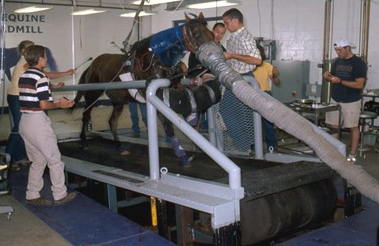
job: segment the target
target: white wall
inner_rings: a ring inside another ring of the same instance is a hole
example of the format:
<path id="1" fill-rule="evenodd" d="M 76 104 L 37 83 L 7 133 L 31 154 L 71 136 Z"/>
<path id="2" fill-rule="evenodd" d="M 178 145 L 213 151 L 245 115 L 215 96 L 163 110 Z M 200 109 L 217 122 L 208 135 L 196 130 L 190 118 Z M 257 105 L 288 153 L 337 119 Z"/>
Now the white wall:
<path id="1" fill-rule="evenodd" d="M 311 83 L 317 82 L 321 83 L 322 71 L 316 66 L 322 62 L 324 11 L 325 0 L 241 0 L 241 5 L 236 6 L 244 15 L 244 21 L 247 28 L 253 35 L 276 40 L 277 48 L 277 59 L 284 60 L 309 60 L 311 63 L 310 80 Z M 360 5 L 361 1 L 355 0 L 333 0 L 334 10 L 333 41 L 342 37 L 347 39 L 354 43 L 359 48 L 360 10 Z M 369 62 L 368 79 L 366 88 L 379 88 L 379 61 L 378 56 L 379 48 L 376 44 L 379 34 L 378 30 L 379 8 L 379 0 L 371 0 L 371 19 L 368 60 Z M 152 34 L 172 26 L 172 21 L 177 20 L 184 19 L 184 12 L 191 12 L 199 15 L 202 10 L 179 10 L 175 12 L 169 12 L 165 10 L 165 5 L 155 9 L 161 13 L 152 17 Z M 203 10 L 205 17 L 221 16 L 229 7 Z M 335 51 L 331 50 L 331 54 L 336 57 Z M 358 53 L 359 49 L 355 49 L 354 52 Z"/>
<path id="2" fill-rule="evenodd" d="M 70 13 L 72 12 L 72 7 L 58 6 L 54 6 L 51 10 L 28 14 L 14 14 L 14 9 L 20 8 L 22 4 L 5 3 L 5 12 L 7 16 L 6 27 L 8 31 L 5 35 L 5 48 L 9 48 L 16 47 L 23 40 L 30 40 L 38 44 L 48 47 L 52 52 L 58 67 L 58 71 L 62 71 L 79 66 L 90 57 L 94 59 L 99 55 L 103 53 L 121 53 L 120 50 L 110 43 L 113 42 L 122 47 L 122 43 L 128 34 L 132 26 L 133 18 L 122 18 L 118 16 L 123 12 L 120 10 L 108 9 L 106 13 L 84 16 L 77 16 L 73 17 Z M 77 84 L 81 74 L 90 63 L 90 61 L 77 70 L 75 76 L 55 81 L 63 81 L 67 84 Z M 41 21 L 36 22 L 24 21 L 30 17 L 33 16 Z M 130 42 L 136 41 L 138 32 L 134 31 Z M 74 92 L 65 92 L 65 96 L 73 97 Z M 143 36 L 147 29 L 143 27 L 139 34 Z M 5 83 L 8 87 L 9 81 L 6 77 Z M 0 99 L 4 93 L 1 93 Z M 145 26 L 149 27 L 149 23 Z M 150 27 L 148 31 L 150 35 Z"/>

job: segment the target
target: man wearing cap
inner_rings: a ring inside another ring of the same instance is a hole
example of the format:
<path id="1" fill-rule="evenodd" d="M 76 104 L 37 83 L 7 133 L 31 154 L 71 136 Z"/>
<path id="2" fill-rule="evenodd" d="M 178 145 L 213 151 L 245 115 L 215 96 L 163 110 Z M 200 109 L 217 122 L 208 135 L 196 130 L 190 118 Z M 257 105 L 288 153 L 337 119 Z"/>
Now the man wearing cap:
<path id="1" fill-rule="evenodd" d="M 332 64 L 331 71 L 324 73 L 324 78 L 331 83 L 331 103 L 336 103 L 340 105 L 342 115 L 343 127 L 350 129 L 351 137 L 351 148 L 346 160 L 356 162 L 356 155 L 359 139 L 359 130 L 358 126 L 361 107 L 361 101 L 362 97 L 361 94 L 365 84 L 367 67 L 363 60 L 352 53 L 351 48 L 352 46 L 348 40 L 341 40 L 334 43 L 335 50 L 338 56 Z M 338 125 L 339 112 L 336 111 L 326 113 L 326 123 L 333 128 L 338 130 L 339 126 Z M 334 137 L 338 137 L 337 133 Z"/>

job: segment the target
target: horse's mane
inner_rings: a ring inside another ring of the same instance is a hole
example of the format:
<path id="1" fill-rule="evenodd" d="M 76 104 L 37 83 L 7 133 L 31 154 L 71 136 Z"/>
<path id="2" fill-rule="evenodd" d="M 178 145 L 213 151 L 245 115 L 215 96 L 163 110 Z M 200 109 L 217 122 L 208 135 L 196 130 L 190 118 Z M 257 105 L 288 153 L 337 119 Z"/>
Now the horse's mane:
<path id="1" fill-rule="evenodd" d="M 143 39 L 139 41 L 137 41 L 133 44 L 131 48 L 131 52 L 135 52 L 134 51 L 138 53 L 139 52 L 144 52 L 150 45 L 151 36 L 148 37 Z"/>

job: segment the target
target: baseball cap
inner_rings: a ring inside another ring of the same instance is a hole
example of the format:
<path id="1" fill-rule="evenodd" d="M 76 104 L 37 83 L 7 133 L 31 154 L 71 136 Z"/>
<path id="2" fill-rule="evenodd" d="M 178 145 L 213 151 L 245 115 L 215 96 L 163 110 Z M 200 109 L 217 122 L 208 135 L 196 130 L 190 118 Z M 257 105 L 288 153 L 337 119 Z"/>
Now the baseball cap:
<path id="1" fill-rule="evenodd" d="M 340 48 L 348 46 L 352 46 L 352 44 L 347 40 L 342 39 L 337 41 L 336 41 L 333 46 L 335 47 L 333 48 Z"/>

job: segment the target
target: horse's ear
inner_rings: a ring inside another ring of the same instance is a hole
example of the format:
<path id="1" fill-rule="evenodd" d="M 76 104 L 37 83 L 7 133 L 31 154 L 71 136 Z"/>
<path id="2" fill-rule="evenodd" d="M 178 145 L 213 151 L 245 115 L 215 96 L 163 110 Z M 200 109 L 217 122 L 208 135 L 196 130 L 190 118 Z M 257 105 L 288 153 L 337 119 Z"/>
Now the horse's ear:
<path id="1" fill-rule="evenodd" d="M 204 20 L 204 16 L 202 12 L 201 11 L 198 17 L 199 20 Z"/>
<path id="2" fill-rule="evenodd" d="M 189 22 L 191 20 L 189 16 L 185 13 L 185 18 L 186 22 Z"/>

